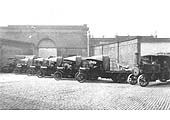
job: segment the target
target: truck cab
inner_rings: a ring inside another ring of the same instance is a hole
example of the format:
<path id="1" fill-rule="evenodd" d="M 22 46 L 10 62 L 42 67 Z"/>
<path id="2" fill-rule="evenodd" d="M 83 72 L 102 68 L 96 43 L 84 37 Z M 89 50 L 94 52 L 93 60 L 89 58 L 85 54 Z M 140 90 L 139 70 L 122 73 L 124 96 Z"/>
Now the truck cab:
<path id="1" fill-rule="evenodd" d="M 139 83 L 140 85 L 140 86 L 144 87 L 148 85 L 150 81 L 154 81 L 159 80 L 162 82 L 166 82 L 169 78 L 170 80 L 170 56 L 166 55 L 162 55 L 156 54 L 154 55 L 148 55 L 142 56 L 140 62 L 137 67 L 133 68 L 132 73 L 128 78 L 129 83 L 133 85 Z"/>
<path id="2" fill-rule="evenodd" d="M 57 66 L 57 68 L 54 74 L 54 78 L 55 80 L 59 80 L 63 78 L 74 78 L 76 74 L 77 73 L 81 63 L 82 57 L 80 56 L 70 56 L 72 57 L 68 57 L 64 58 L 61 64 Z"/>

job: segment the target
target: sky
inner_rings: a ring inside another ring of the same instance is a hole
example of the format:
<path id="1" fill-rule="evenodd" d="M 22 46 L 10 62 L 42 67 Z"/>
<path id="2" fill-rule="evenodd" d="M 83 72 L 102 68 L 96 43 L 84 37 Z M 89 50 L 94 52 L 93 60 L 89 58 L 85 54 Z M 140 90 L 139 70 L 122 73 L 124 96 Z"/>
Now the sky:
<path id="1" fill-rule="evenodd" d="M 166 0 L 0 0 L 0 26 L 15 25 L 80 25 L 87 24 L 90 30 L 91 35 L 94 37 L 115 37 L 115 35 L 156 35 L 159 37 L 170 37 L 170 5 L 170 1 Z"/>

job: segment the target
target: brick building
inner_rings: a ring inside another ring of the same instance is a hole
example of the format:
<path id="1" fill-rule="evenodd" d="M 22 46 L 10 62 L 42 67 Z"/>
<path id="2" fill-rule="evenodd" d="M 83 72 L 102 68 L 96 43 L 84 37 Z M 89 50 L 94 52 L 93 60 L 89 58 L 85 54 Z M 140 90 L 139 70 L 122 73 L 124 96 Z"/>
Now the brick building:
<path id="1" fill-rule="evenodd" d="M 17 41 L 22 42 L 32 43 L 34 47 L 32 47 L 33 53 L 35 55 L 37 55 L 41 57 L 56 56 L 61 56 L 65 57 L 73 55 L 76 55 L 87 56 L 87 31 L 90 29 L 86 26 L 88 25 L 66 26 L 56 26 L 50 25 L 52 26 L 46 25 L 9 25 L 5 27 L 0 27 L 0 38 L 4 39 L 5 40 L 13 40 Z"/>
<path id="2" fill-rule="evenodd" d="M 93 54 L 93 47 L 95 47 L 97 45 L 105 44 L 114 42 L 115 40 L 116 42 L 116 38 L 103 38 L 105 37 L 101 38 L 96 38 L 90 37 L 89 42 L 89 55 L 92 56 Z"/>
<path id="3" fill-rule="evenodd" d="M 0 70 L 1 68 L 1 67 L 5 65 L 7 63 L 7 59 L 14 56 L 15 55 L 31 55 L 33 54 L 33 50 L 34 46 L 32 43 L 29 43 L 21 41 L 12 40 L 4 39 L 0 38 Z"/>

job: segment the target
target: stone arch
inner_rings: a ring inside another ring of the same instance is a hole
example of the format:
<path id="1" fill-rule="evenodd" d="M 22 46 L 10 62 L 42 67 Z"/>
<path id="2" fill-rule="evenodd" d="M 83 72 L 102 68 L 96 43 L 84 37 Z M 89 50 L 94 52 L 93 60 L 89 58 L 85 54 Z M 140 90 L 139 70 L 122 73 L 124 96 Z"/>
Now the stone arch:
<path id="1" fill-rule="evenodd" d="M 38 49 L 38 56 L 45 58 L 49 57 L 50 56 L 57 56 L 57 51 L 56 44 L 52 39 L 46 38 L 44 38 L 40 40 L 37 45 Z"/>
<path id="2" fill-rule="evenodd" d="M 43 47 L 56 48 L 56 44 L 52 39 L 48 38 L 44 38 L 40 40 L 37 45 L 39 47 Z"/>

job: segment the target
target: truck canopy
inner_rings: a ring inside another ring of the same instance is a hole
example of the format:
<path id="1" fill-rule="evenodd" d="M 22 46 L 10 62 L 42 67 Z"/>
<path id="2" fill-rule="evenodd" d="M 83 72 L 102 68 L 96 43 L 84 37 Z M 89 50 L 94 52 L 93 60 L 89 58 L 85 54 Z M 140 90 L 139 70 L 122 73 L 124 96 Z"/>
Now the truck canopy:
<path id="1" fill-rule="evenodd" d="M 72 56 L 70 57 L 63 58 L 65 59 L 63 60 L 74 61 L 72 62 L 76 61 L 77 57 L 82 57 L 80 56 Z"/>
<path id="2" fill-rule="evenodd" d="M 102 62 L 103 61 L 103 57 L 105 56 L 101 55 L 97 55 L 99 56 L 95 56 L 87 57 L 86 60 L 92 60 L 101 61 Z"/>

